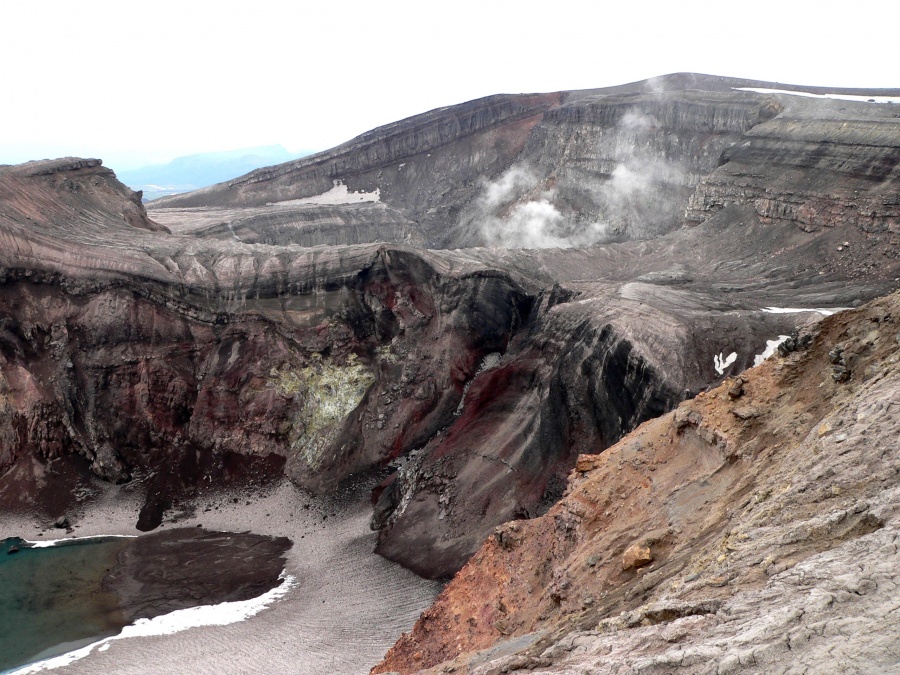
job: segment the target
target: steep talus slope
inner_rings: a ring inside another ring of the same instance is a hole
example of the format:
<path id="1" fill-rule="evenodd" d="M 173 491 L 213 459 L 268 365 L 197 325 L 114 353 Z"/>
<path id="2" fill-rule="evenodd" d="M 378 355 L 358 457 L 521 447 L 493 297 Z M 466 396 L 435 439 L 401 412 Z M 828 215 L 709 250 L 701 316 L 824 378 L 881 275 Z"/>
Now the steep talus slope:
<path id="1" fill-rule="evenodd" d="M 768 342 L 788 333 L 810 313 L 768 313 L 762 308 L 794 301 L 833 304 L 861 296 L 877 296 L 879 287 L 836 281 L 837 274 L 812 272 L 817 285 L 806 299 L 799 288 L 776 288 L 766 274 L 780 266 L 778 256 L 759 262 L 756 247 L 763 236 L 787 251 L 808 236 L 789 227 L 768 233 L 763 225 L 719 232 L 731 245 L 719 247 L 714 223 L 682 232 L 678 243 L 620 244 L 611 257 L 602 249 L 578 253 L 577 272 L 595 277 L 599 281 L 570 280 L 558 272 L 556 284 L 539 295 L 530 319 L 505 350 L 482 362 L 450 427 L 398 466 L 375 494 L 375 525 L 381 529 L 378 551 L 428 576 L 448 575 L 458 568 L 498 521 L 536 515 L 556 499 L 563 481 L 559 471 L 571 466 L 578 452 L 598 452 L 647 419 L 660 414 L 722 376 L 752 366 Z M 726 259 L 735 265 L 728 293 L 711 292 L 703 270 L 690 264 L 671 271 L 670 246 L 694 250 L 707 265 Z M 503 259 L 504 264 L 553 266 L 557 252 Z M 734 361 L 718 372 L 716 358 L 733 353 Z"/>
<path id="2" fill-rule="evenodd" d="M 455 423 L 388 478 L 376 496 L 375 524 L 381 529 L 378 551 L 428 576 L 452 573 L 498 521 L 534 516 L 555 499 L 562 482 L 545 462 L 558 457 L 557 469 L 571 465 L 578 452 L 599 452 L 649 417 L 658 415 L 719 379 L 754 365 L 768 346 L 816 313 L 767 311 L 767 307 L 841 307 L 896 289 L 897 262 L 882 262 L 881 250 L 865 242 L 864 233 L 844 228 L 811 235 L 790 224 L 761 224 L 750 209 L 730 209 L 707 223 L 647 242 L 630 242 L 578 252 L 552 251 L 503 255 L 483 250 L 470 252 L 498 262 L 507 268 L 554 270 L 556 285 L 540 295 L 532 318 L 504 353 L 484 363 L 473 379 Z M 879 262 L 878 271 L 859 279 L 836 248 L 845 244 L 846 236 L 862 259 Z M 720 362 L 732 353 L 734 360 L 718 370 Z"/>
<path id="3" fill-rule="evenodd" d="M 450 426 L 402 463 L 376 493 L 375 522 L 381 529 L 377 551 L 427 576 L 449 576 L 460 567 L 496 522 L 538 514 L 559 497 L 564 476 L 580 448 L 605 446 L 639 422 L 669 409 L 683 395 L 676 379 L 654 365 L 645 352 L 608 324 L 609 317 L 588 318 L 585 312 L 565 311 L 566 292 L 559 290 L 542 294 L 529 326 L 516 336 L 505 353 L 487 354 L 466 390 Z"/>
<path id="4" fill-rule="evenodd" d="M 697 673 L 746 672 L 888 672 L 897 659 L 900 526 L 900 293 L 807 325 L 769 361 L 643 425 L 601 455 L 580 455 L 563 499 L 541 518 L 501 525 L 375 672 Z"/>

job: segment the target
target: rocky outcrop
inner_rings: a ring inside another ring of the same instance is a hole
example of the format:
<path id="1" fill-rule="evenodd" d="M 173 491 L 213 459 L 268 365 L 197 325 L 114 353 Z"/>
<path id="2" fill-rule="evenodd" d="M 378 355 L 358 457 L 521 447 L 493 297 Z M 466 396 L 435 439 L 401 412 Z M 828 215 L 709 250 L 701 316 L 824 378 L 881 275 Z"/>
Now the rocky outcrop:
<path id="1" fill-rule="evenodd" d="M 117 277 L 106 282 L 72 279 L 56 274 L 33 275 L 31 270 L 8 270 L 2 290 L 5 314 L 1 336 L 4 431 L 12 441 L 3 454 L 3 493 L 8 504 L 16 502 L 33 475 L 24 469 L 36 458 L 46 464 L 74 454 L 84 458 L 96 476 L 116 482 L 136 481 L 147 494 L 139 526 L 152 529 L 173 500 L 203 487 L 255 475 L 262 479 L 288 471 L 300 484 L 322 491 L 351 474 L 403 453 L 447 423 L 481 355 L 503 349 L 528 309 L 528 293 L 506 275 L 477 270 L 443 276 L 424 257 L 405 250 L 369 248 L 342 257 L 324 249 L 293 258 L 287 269 L 270 263 L 253 273 L 254 286 L 235 291 L 214 288 L 243 278 L 238 260 L 220 259 L 209 269 L 194 260 L 187 272 L 212 280 L 207 288 L 151 281 L 102 270 Z M 405 372 L 404 388 L 423 393 L 416 397 L 390 393 Z M 421 365 L 406 357 L 409 351 L 427 361 Z"/>
<path id="2" fill-rule="evenodd" d="M 691 199 L 686 216 L 687 222 L 702 222 L 728 204 L 741 203 L 751 205 L 764 222 L 788 223 L 807 231 L 838 227 L 852 227 L 864 233 L 873 242 L 886 244 L 883 255 L 895 258 L 898 253 L 889 236 L 900 230 L 900 209 L 896 191 L 900 146 L 896 133 L 898 121 L 895 117 L 862 109 L 845 110 L 846 116 L 835 118 L 822 114 L 819 119 L 810 119 L 810 107 L 820 110 L 821 103 L 802 100 L 788 102 L 789 108 L 777 118 L 753 128 L 742 142 L 724 152 L 721 167 L 704 179 Z M 857 267 L 857 272 L 862 275 L 869 270 Z"/>
<path id="3" fill-rule="evenodd" d="M 900 411 L 897 406 L 900 293 L 805 326 L 779 355 L 637 429 L 603 454 L 579 456 L 562 500 L 540 519 L 512 521 L 500 527 L 373 672 L 628 672 L 749 672 L 811 668 L 878 670 L 893 659 L 897 623 L 890 618 L 897 602 L 898 466 Z M 848 371 L 835 377 L 837 364 Z"/>
<path id="4" fill-rule="evenodd" d="M 458 569 L 499 521 L 537 516 L 558 499 L 567 473 L 579 452 L 598 452 L 644 421 L 670 410 L 694 387 L 717 377 L 712 353 L 720 344 L 697 345 L 707 321 L 718 322 L 718 317 L 694 315 L 693 322 L 662 326 L 645 303 L 661 304 L 647 295 L 630 298 L 590 289 L 578 296 L 559 287 L 541 294 L 528 326 L 515 337 L 505 353 L 488 354 L 468 384 L 449 427 L 400 463 L 375 494 L 374 525 L 380 529 L 378 552 L 425 576 L 448 577 Z M 742 364 L 751 359 L 759 327 L 768 324 L 775 334 L 779 331 L 768 319 L 756 316 L 757 327 L 749 317 L 735 321 L 731 329 L 742 336 L 731 345 L 741 353 Z M 709 355 L 707 363 L 674 363 L 657 354 L 681 354 L 694 348 Z M 727 332 L 719 325 L 716 335 Z"/>
<path id="5" fill-rule="evenodd" d="M 9 167 L 1 167 L 0 197 L 6 218 L 30 220 L 31 230 L 64 225 L 73 226 L 76 221 L 123 222 L 132 228 L 165 233 L 165 228 L 149 219 L 141 202 L 141 194 L 130 190 L 117 180 L 113 172 L 96 159 L 62 158 L 63 159 L 36 161 Z"/>
<path id="6" fill-rule="evenodd" d="M 568 272 L 564 252 L 499 256 L 487 251 L 426 253 L 395 246 L 312 250 L 123 231 L 117 220 L 99 220 L 74 239 L 58 220 L 33 228 L 9 215 L 5 229 L 17 237 L 4 273 L 3 376 L 7 445 L 2 488 L 6 504 L 47 499 L 33 489 L 47 472 L 39 467 L 79 456 L 97 477 L 137 486 L 146 496 L 140 527 L 152 528 L 171 504 L 209 486 L 245 479 L 263 480 L 285 473 L 310 490 L 329 490 L 349 475 L 393 462 L 395 468 L 377 499 L 375 525 L 382 529 L 380 551 L 429 576 L 447 576 L 461 566 L 492 526 L 516 515 L 538 515 L 554 501 L 577 452 L 605 447 L 643 420 L 660 413 L 715 377 L 713 354 L 738 347 L 744 366 L 772 334 L 791 329 L 796 317 L 758 313 L 732 323 L 742 337 L 721 343 L 700 338 L 722 320 L 713 302 L 689 290 L 687 266 L 672 288 L 671 278 L 653 271 L 668 266 L 668 244 L 654 253 L 627 246 L 612 257 L 600 250 L 582 253 Z M 659 352 L 661 329 L 648 306 L 670 313 L 695 308 Z M 15 255 L 39 245 L 60 257 Z M 677 356 L 687 349 L 699 353 L 696 365 Z M 851 295 L 877 291 L 859 286 L 841 289 Z M 608 282 L 572 282 L 585 274 Z"/>

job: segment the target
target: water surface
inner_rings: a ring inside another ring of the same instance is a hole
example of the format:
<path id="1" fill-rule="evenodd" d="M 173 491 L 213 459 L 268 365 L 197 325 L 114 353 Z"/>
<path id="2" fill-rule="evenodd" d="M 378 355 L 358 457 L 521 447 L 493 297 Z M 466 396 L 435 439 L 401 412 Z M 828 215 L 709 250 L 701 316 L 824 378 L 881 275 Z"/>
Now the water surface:
<path id="1" fill-rule="evenodd" d="M 129 539 L 101 537 L 66 541 L 50 546 L 35 548 L 18 538 L 0 540 L 0 673 L 34 661 L 65 653 L 103 637 L 114 635 L 125 625 L 117 596 L 103 589 L 102 578 L 116 565 L 118 553 Z M 18 547 L 18 552 L 8 553 L 12 547 Z"/>

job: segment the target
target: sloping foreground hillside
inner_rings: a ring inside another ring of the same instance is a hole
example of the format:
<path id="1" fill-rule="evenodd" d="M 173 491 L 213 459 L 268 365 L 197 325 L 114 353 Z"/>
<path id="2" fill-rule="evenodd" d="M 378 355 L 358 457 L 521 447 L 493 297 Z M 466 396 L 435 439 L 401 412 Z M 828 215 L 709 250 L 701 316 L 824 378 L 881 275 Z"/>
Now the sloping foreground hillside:
<path id="1" fill-rule="evenodd" d="M 501 525 L 374 672 L 562 673 L 895 672 L 900 659 L 900 301 L 898 292 L 856 310 L 840 313 L 802 328 L 771 360 L 643 425 L 603 454 L 580 456 L 563 499 L 543 517 Z"/>

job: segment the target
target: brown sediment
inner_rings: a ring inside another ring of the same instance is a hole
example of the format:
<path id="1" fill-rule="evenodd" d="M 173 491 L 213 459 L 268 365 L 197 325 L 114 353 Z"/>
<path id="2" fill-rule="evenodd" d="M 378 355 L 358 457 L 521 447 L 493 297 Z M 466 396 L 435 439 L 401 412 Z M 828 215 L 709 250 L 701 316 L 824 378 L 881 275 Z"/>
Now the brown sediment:
<path id="1" fill-rule="evenodd" d="M 219 532 L 195 527 L 166 530 L 141 536 L 129 541 L 118 554 L 118 565 L 103 579 L 104 588 L 120 598 L 120 608 L 126 624 L 141 618 L 150 618 L 185 608 L 254 598 L 277 586 L 286 562 L 285 553 L 293 544 L 287 537 L 274 537 L 249 533 Z"/>

